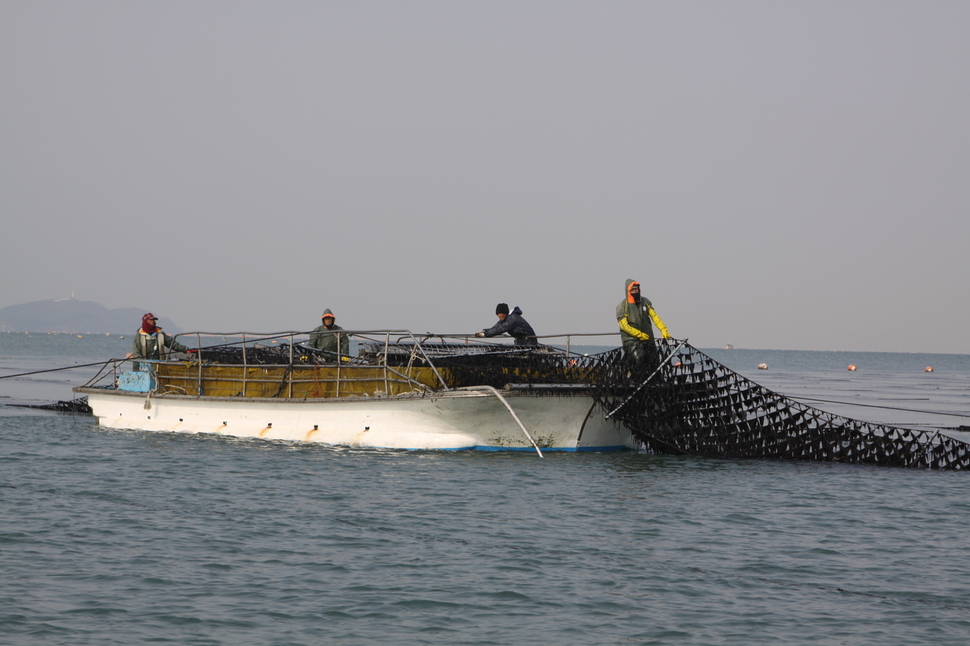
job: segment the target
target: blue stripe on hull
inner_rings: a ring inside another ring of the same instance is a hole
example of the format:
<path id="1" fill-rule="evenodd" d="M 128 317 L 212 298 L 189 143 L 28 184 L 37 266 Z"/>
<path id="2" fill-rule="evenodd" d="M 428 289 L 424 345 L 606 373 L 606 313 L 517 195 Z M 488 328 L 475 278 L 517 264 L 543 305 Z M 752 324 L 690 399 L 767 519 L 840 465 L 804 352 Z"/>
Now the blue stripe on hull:
<path id="1" fill-rule="evenodd" d="M 561 447 L 557 448 L 547 447 L 540 447 L 543 453 L 548 452 L 606 452 L 629 451 L 630 447 L 623 445 L 617 445 L 613 446 L 593 447 Z M 535 452 L 535 447 L 499 447 L 483 445 L 474 445 L 476 446 L 461 447 L 442 449 L 429 449 L 432 450 L 455 451 L 475 450 L 477 451 L 494 452 L 510 451 L 523 452 Z M 403 449 L 406 450 L 428 450 L 426 449 Z"/>

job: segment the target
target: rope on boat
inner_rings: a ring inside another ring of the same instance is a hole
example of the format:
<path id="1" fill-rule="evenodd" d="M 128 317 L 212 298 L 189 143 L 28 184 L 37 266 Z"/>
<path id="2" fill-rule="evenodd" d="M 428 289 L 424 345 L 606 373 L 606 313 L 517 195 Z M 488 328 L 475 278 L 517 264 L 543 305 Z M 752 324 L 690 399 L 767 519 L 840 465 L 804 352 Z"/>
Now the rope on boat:
<path id="1" fill-rule="evenodd" d="M 609 419 L 624 406 L 635 397 L 640 390 L 647 385 L 647 384 L 655 375 L 659 373 L 664 364 L 672 358 L 677 351 L 687 343 L 687 339 L 684 339 L 669 355 L 660 362 L 655 370 L 641 383 L 639 387 L 630 394 L 627 399 L 605 416 L 605 419 Z"/>
<path id="2" fill-rule="evenodd" d="M 467 386 L 459 389 L 462 390 L 489 392 L 497 397 L 504 405 L 508 410 L 532 445 L 534 446 L 540 458 L 544 457 L 540 449 L 535 441 L 529 433 L 515 412 L 507 401 L 497 389 L 491 386 Z"/>
<path id="3" fill-rule="evenodd" d="M 965 418 L 970 418 L 969 414 L 931 411 L 879 405 L 839 401 L 789 395 L 788 397 L 794 400 L 810 401 L 815 402 L 874 408 L 904 412 L 911 412 L 932 415 L 951 416 Z"/>
<path id="4" fill-rule="evenodd" d="M 125 361 L 120 359 L 110 359 L 108 360 L 85 364 L 81 364 L 57 368 L 47 369 L 8 375 L 4 375 L 0 376 L 0 379 L 4 379 L 27 376 L 44 373 L 62 371 L 95 366 L 106 366 L 112 362 Z"/>

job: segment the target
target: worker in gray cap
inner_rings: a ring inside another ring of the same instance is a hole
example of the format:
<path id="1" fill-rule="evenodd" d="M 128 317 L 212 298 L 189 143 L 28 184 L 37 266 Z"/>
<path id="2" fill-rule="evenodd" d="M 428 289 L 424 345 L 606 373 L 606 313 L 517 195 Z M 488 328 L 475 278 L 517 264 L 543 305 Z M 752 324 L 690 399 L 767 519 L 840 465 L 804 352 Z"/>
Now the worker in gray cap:
<path id="1" fill-rule="evenodd" d="M 312 331 L 308 346 L 326 353 L 336 360 L 338 357 L 349 357 L 350 348 L 349 335 L 342 332 L 343 328 L 335 324 L 335 316 L 328 307 L 322 314 L 322 324 Z"/>

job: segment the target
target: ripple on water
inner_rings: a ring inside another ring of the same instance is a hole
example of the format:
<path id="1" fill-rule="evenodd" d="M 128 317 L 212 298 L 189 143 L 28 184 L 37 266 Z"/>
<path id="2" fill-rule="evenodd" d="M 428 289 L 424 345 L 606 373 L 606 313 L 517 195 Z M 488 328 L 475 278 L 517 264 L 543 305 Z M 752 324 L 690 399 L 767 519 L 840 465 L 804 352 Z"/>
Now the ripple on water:
<path id="1" fill-rule="evenodd" d="M 82 418 L 26 416 L 0 419 L 0 644 L 125 644 L 157 641 L 184 644 L 440 643 L 444 644 L 789 643 L 964 643 L 970 615 L 970 567 L 963 551 L 970 482 L 965 475 L 830 465 L 714 460 L 629 454 L 559 455 L 382 452 L 190 436 L 104 432 Z"/>

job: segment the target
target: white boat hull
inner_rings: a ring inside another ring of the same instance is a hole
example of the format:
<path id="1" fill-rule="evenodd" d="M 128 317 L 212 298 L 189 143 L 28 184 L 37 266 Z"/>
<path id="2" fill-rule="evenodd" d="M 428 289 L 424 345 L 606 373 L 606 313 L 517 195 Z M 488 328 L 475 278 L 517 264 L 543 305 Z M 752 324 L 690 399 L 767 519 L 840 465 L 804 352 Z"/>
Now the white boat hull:
<path id="1" fill-rule="evenodd" d="M 149 397 L 144 394 L 97 388 L 80 388 L 101 425 L 114 429 L 211 434 L 248 438 L 321 443 L 339 446 L 431 450 L 536 450 L 501 399 L 487 392 L 452 391 L 425 395 L 402 395 L 394 397 L 361 397 L 321 400 L 195 397 L 166 395 Z M 501 393 L 538 446 L 544 450 L 575 451 L 623 450 L 634 445 L 629 432 L 607 419 L 589 395 L 542 396 L 505 392 Z"/>

